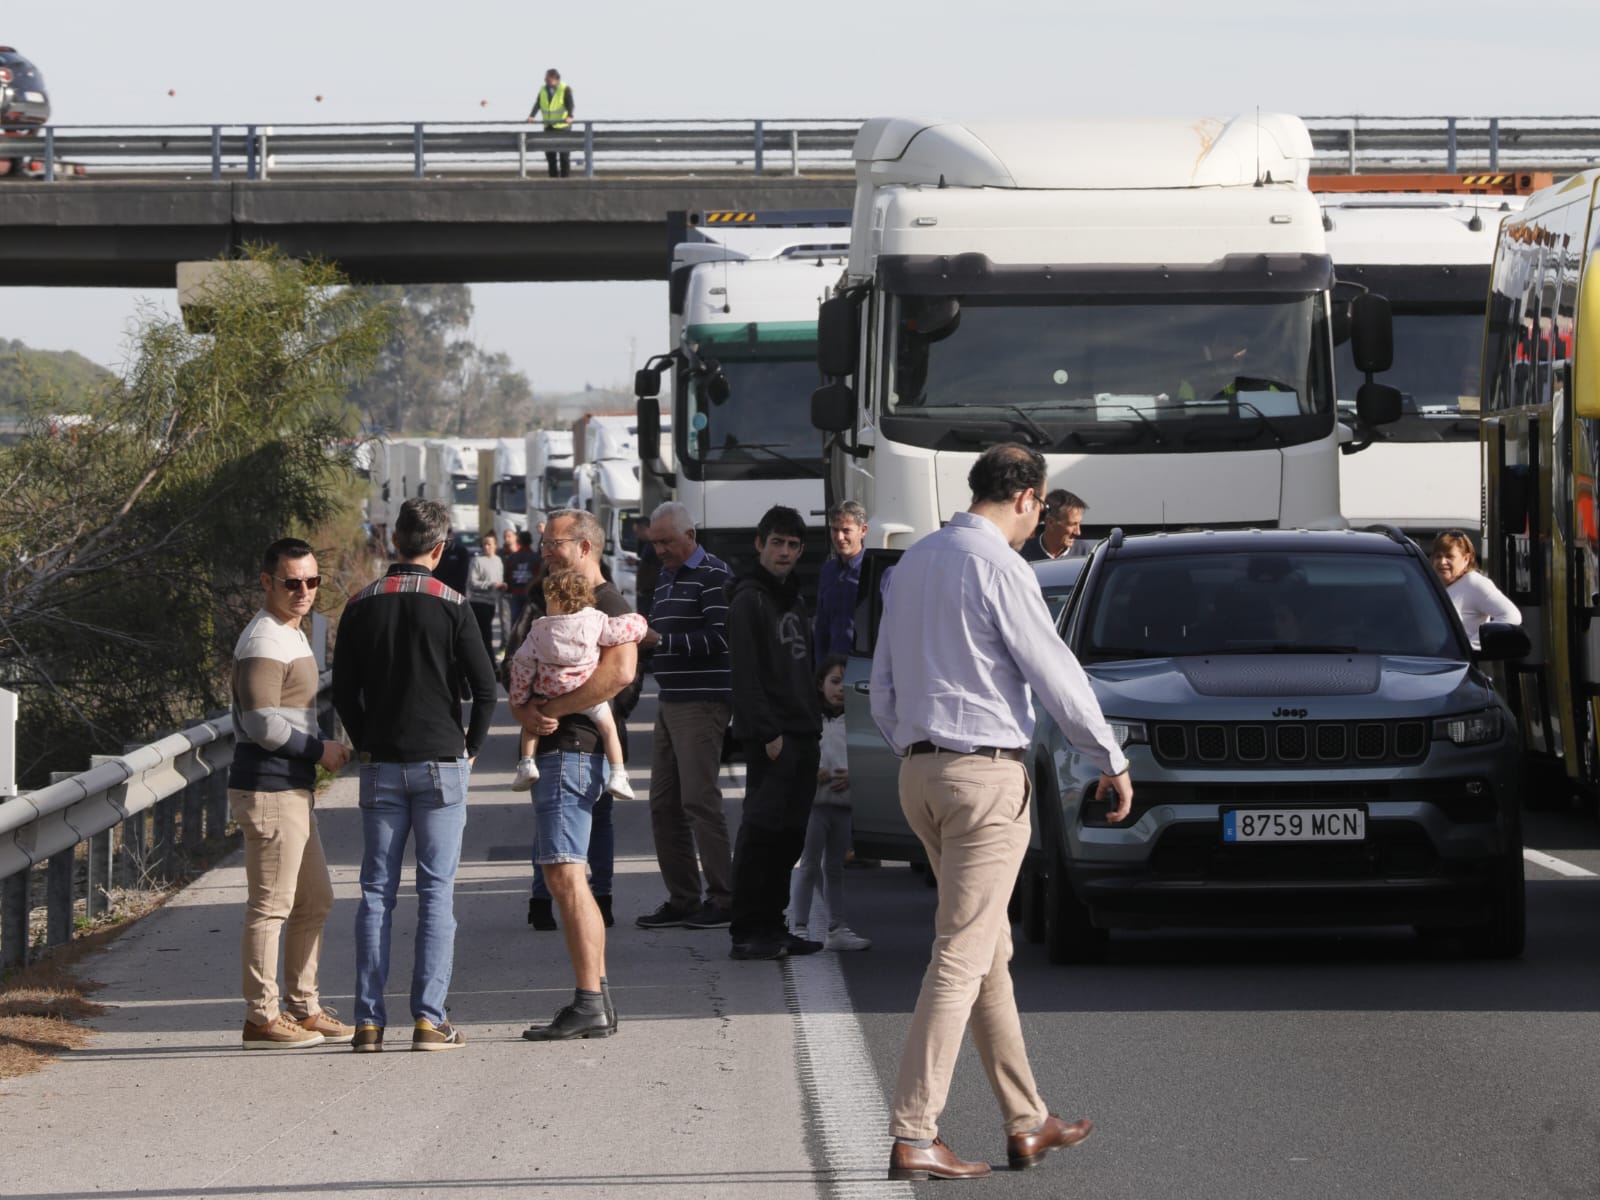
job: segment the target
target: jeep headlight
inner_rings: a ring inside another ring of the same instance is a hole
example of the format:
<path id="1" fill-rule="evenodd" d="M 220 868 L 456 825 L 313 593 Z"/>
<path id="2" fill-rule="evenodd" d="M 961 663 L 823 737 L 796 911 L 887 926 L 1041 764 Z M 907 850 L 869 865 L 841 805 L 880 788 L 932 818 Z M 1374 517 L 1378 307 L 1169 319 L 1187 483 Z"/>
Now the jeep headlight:
<path id="1" fill-rule="evenodd" d="M 1478 712 L 1437 719 L 1433 726 L 1433 736 L 1437 739 L 1444 739 L 1461 746 L 1483 744 L 1499 740 L 1503 734 L 1503 718 L 1499 708 L 1490 708 Z"/>
<path id="2" fill-rule="evenodd" d="M 1148 744 L 1148 735 L 1146 726 L 1143 722 L 1122 720 L 1114 718 L 1106 718 L 1119 747 L 1125 748 L 1132 744 Z"/>

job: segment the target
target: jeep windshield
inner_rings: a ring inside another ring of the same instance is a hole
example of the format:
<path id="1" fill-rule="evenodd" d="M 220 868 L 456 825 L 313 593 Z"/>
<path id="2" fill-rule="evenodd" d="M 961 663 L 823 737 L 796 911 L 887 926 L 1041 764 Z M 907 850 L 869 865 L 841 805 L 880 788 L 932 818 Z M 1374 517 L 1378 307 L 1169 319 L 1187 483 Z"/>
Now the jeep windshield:
<path id="1" fill-rule="evenodd" d="M 1042 449 L 1089 453 L 1155 453 L 1267 448 L 1311 442 L 1332 433 L 1334 407 L 1323 294 L 1251 294 L 1244 296 L 891 296 L 888 302 L 885 427 L 896 439 L 940 449 L 1003 440 L 1024 440 Z"/>
<path id="2" fill-rule="evenodd" d="M 1466 648 L 1448 609 L 1425 572 L 1429 568 L 1410 556 L 1349 553 L 1267 553 L 1111 558 L 1094 577 L 1080 637 L 1079 657 L 1086 662 L 1183 656 L 1287 653 L 1369 654 L 1466 659 Z"/>

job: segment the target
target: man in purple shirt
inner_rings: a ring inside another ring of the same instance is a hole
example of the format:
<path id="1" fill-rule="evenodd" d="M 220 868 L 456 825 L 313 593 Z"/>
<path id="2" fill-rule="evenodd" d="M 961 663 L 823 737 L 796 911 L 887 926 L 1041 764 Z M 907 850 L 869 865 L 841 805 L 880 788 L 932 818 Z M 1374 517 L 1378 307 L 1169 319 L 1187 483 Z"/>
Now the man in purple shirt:
<path id="1" fill-rule="evenodd" d="M 821 567 L 816 611 L 813 623 L 813 651 L 815 666 L 831 655 L 849 655 L 852 649 L 855 612 L 864 542 L 868 527 L 866 509 L 857 501 L 844 501 L 835 505 L 828 513 L 829 535 L 834 552 Z"/>
<path id="2" fill-rule="evenodd" d="M 1040 453 L 1006 443 L 984 452 L 969 473 L 972 507 L 911 547 L 896 566 L 885 600 L 871 678 L 872 715 L 888 743 L 903 759 L 898 782 L 902 812 L 922 843 L 939 886 L 934 946 L 902 1057 L 892 1113 L 889 1179 L 971 1178 L 990 1174 L 987 1163 L 962 1161 L 936 1135 L 963 1033 L 969 1026 L 1004 1116 L 1008 1160 L 1013 1169 L 1032 1166 L 1049 1152 L 1084 1140 L 1093 1126 L 1086 1120 L 1069 1123 L 1049 1113 L 1034 1084 L 1008 973 L 1012 947 L 1006 904 L 1030 838 L 1026 749 L 1032 739 L 1034 692 L 1075 746 L 1101 769 L 1097 797 L 1115 796 L 1113 823 L 1129 815 L 1133 793 L 1125 759 L 1081 667 L 1056 635 L 1033 571 L 1016 552 L 1035 527 L 1047 467 Z"/>

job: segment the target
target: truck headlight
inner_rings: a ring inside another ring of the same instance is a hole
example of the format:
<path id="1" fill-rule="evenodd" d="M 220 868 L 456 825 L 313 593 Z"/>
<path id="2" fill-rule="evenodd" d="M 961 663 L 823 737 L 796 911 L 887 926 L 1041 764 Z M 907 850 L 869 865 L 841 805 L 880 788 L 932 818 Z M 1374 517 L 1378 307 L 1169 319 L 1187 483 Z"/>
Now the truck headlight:
<path id="1" fill-rule="evenodd" d="M 1473 713 L 1437 719 L 1433 725 L 1433 736 L 1437 739 L 1444 739 L 1461 746 L 1482 744 L 1499 740 L 1503 734 L 1503 720 L 1501 712 L 1497 707 Z"/>
<path id="2" fill-rule="evenodd" d="M 1121 720 L 1114 718 L 1106 718 L 1119 747 L 1125 748 L 1132 744 L 1148 744 L 1148 735 L 1146 725 L 1142 722 Z"/>

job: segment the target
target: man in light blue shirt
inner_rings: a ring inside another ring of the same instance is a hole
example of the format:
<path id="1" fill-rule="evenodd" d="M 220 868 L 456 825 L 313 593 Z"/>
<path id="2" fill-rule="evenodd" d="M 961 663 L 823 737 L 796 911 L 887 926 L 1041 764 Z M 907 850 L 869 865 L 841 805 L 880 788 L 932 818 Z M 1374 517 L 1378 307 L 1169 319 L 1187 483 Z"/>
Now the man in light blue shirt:
<path id="1" fill-rule="evenodd" d="M 936 1135 L 964 1030 L 969 1024 L 1005 1119 L 1008 1161 L 1014 1169 L 1033 1165 L 1052 1150 L 1074 1145 L 1091 1132 L 1087 1119 L 1069 1123 L 1049 1113 L 1032 1078 L 1008 972 L 1012 946 L 1006 906 L 1030 837 L 1026 750 L 1032 740 L 1034 692 L 1072 743 L 1103 772 L 1096 795 L 1117 798 L 1110 821 L 1129 815 L 1133 793 L 1126 762 L 1080 666 L 1056 634 L 1033 571 L 1016 551 L 1034 531 L 1047 468 L 1041 454 L 1009 443 L 986 450 L 969 474 L 973 505 L 907 551 L 892 573 L 870 677 L 873 716 L 889 745 L 903 757 L 899 781 L 902 812 L 923 845 L 939 885 L 934 947 L 903 1054 L 892 1111 L 890 1179 L 969 1178 L 989 1174 L 987 1163 L 962 1161 Z"/>

